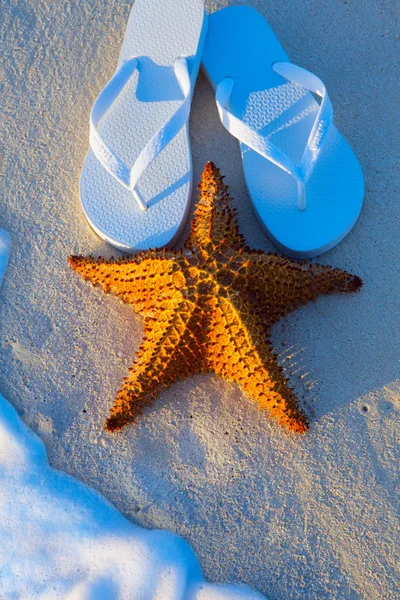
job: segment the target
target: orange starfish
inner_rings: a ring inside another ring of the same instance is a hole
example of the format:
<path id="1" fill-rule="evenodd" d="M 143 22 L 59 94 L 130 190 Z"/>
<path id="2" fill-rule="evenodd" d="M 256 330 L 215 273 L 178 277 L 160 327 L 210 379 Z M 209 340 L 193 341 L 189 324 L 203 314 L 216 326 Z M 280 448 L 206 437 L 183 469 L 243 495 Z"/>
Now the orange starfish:
<path id="1" fill-rule="evenodd" d="M 205 167 L 199 188 L 200 194 L 190 235 L 183 250 L 150 250 L 135 256 L 111 261 L 75 256 L 69 258 L 71 266 L 94 284 L 100 283 L 106 292 L 112 292 L 131 304 L 145 318 L 145 337 L 136 360 L 118 393 L 105 429 L 114 431 L 135 420 L 145 406 L 170 384 L 196 373 L 213 372 L 236 383 L 263 409 L 278 420 L 280 424 L 297 433 L 304 433 L 308 428 L 306 417 L 300 409 L 271 347 L 269 337 L 271 326 L 289 312 L 322 294 L 357 291 L 362 285 L 361 279 L 344 271 L 316 264 L 300 264 L 275 255 L 249 249 L 240 233 L 227 189 L 218 169 L 210 162 Z"/>

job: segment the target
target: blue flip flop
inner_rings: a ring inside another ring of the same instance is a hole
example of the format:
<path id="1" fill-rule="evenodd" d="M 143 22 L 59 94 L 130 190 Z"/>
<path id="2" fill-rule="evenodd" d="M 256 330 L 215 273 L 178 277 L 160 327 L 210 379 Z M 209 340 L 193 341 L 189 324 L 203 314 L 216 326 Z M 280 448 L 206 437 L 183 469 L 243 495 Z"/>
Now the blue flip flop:
<path id="1" fill-rule="evenodd" d="M 0 286 L 8 264 L 9 253 L 10 247 L 10 237 L 8 233 L 4 230 L 0 228 Z"/>
<path id="2" fill-rule="evenodd" d="M 291 63 L 278 40 L 262 15 L 250 7 L 238 6 L 219 10 L 209 17 L 208 33 L 201 65 L 216 94 L 217 106 L 222 123 L 240 142 L 245 179 L 250 197 L 260 222 L 275 245 L 288 255 L 301 258 L 316 256 L 332 248 L 346 236 L 357 221 L 363 203 L 364 181 L 360 165 L 348 143 L 333 124 L 333 110 L 325 86 L 318 77 L 306 70 Z M 320 104 L 315 100 L 313 94 L 320 97 Z"/>

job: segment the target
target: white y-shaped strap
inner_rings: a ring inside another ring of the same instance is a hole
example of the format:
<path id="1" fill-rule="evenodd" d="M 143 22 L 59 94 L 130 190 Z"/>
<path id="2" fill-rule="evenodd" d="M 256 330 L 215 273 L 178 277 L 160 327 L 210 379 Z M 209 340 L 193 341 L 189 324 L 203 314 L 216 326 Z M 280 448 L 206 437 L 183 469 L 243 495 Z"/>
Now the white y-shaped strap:
<path id="1" fill-rule="evenodd" d="M 221 121 L 225 128 L 240 141 L 288 173 L 296 179 L 298 184 L 298 206 L 299 210 L 305 210 L 306 206 L 305 184 L 311 175 L 317 160 L 328 129 L 332 123 L 333 117 L 333 109 L 324 84 L 318 77 L 306 70 L 291 63 L 282 62 L 273 64 L 273 68 L 279 75 L 292 82 L 298 84 L 322 98 L 318 112 L 299 165 L 295 165 L 283 152 L 266 137 L 261 135 L 231 113 L 226 108 L 234 86 L 234 80 L 228 77 L 221 81 L 216 90 L 216 101 Z"/>
<path id="2" fill-rule="evenodd" d="M 168 120 L 152 137 L 140 153 L 131 169 L 114 153 L 102 139 L 97 129 L 98 123 L 131 78 L 138 66 L 138 58 L 132 58 L 124 62 L 99 95 L 93 106 L 90 117 L 90 145 L 95 155 L 104 168 L 124 187 L 130 190 L 142 210 L 147 210 L 147 204 L 137 188 L 137 184 L 141 176 L 150 164 L 174 138 L 189 119 L 192 88 L 186 58 L 179 58 L 175 61 L 174 70 L 184 98 L 182 103 L 172 116 Z"/>

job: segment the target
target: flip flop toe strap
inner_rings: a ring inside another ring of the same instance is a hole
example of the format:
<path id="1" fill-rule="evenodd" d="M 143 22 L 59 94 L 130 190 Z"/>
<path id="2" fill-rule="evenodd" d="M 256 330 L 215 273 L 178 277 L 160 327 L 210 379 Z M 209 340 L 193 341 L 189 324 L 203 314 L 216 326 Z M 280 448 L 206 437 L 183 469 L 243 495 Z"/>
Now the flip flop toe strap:
<path id="1" fill-rule="evenodd" d="M 333 122 L 333 108 L 324 84 L 319 78 L 310 72 L 291 63 L 281 62 L 273 65 L 274 71 L 286 79 L 307 89 L 321 98 L 321 102 L 316 118 L 305 147 L 300 163 L 296 165 L 291 159 L 266 137 L 261 135 L 225 108 L 228 103 L 234 87 L 234 82 L 232 78 L 225 78 L 218 84 L 216 92 L 216 101 L 221 121 L 227 130 L 241 142 L 276 165 L 296 179 L 298 186 L 298 198 L 297 205 L 300 210 L 306 210 L 306 198 L 305 185 L 312 173 L 317 161 L 322 147 L 327 137 L 327 132 Z"/>
<path id="2" fill-rule="evenodd" d="M 98 130 L 97 125 L 131 78 L 138 67 L 138 58 L 133 58 L 124 62 L 99 95 L 93 106 L 90 117 L 90 145 L 96 157 L 102 165 L 122 186 L 131 191 L 141 210 L 147 210 L 147 204 L 138 188 L 138 181 L 151 162 L 156 158 L 175 137 L 186 123 L 189 117 L 192 92 L 192 87 L 186 59 L 182 57 L 177 59 L 174 64 L 174 69 L 176 77 L 184 97 L 181 104 L 168 120 L 152 137 L 140 153 L 133 165 L 130 169 L 103 140 Z"/>

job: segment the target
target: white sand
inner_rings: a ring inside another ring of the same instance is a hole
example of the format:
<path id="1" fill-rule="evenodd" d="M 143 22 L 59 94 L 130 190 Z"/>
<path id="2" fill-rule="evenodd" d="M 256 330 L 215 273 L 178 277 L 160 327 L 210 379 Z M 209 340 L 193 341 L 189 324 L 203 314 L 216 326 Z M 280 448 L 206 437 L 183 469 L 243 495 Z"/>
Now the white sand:
<path id="1" fill-rule="evenodd" d="M 358 155 L 366 177 L 366 203 L 357 226 L 344 242 L 320 260 L 363 276 L 365 285 L 360 295 L 323 298 L 284 319 L 274 330 L 274 344 L 312 422 L 306 437 L 294 438 L 269 421 L 235 386 L 210 376 L 193 378 L 166 391 L 138 424 L 110 437 L 101 427 L 141 338 L 142 323 L 129 307 L 82 282 L 66 265 L 69 253 L 117 255 L 91 231 L 80 209 L 78 186 L 80 170 L 88 145 L 88 114 L 94 98 L 114 70 L 131 1 L 4 0 L 1 9 L 1 107 L 0 226 L 10 232 L 13 244 L 10 264 L 0 296 L 0 391 L 46 443 L 51 464 L 95 487 L 133 521 L 147 527 L 164 527 L 183 536 L 194 547 L 206 577 L 212 581 L 246 582 L 274 600 L 338 598 L 380 600 L 398 597 L 398 517 L 396 488 L 399 467 L 398 436 L 400 399 L 400 292 L 398 168 L 399 94 L 398 10 L 392 0 L 278 0 L 274 2 L 247 0 L 267 17 L 293 61 L 316 72 L 325 81 L 335 108 L 336 122 Z M 212 94 L 203 76 L 198 79 L 191 121 L 192 146 L 196 180 L 206 160 L 214 160 L 226 175 L 238 207 L 241 227 L 252 246 L 272 250 L 251 212 L 242 174 L 238 146 L 219 124 Z"/>

